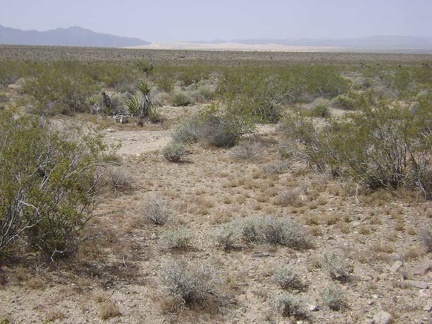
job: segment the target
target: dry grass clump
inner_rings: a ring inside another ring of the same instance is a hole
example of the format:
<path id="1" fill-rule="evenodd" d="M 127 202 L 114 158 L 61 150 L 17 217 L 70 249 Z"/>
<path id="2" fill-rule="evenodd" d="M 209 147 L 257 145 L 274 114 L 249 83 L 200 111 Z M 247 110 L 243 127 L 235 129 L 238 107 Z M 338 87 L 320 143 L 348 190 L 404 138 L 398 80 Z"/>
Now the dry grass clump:
<path id="1" fill-rule="evenodd" d="M 222 304 L 222 296 L 218 287 L 220 287 L 220 280 L 217 276 L 215 270 L 207 265 L 194 266 L 187 263 L 183 260 L 178 262 L 171 262 L 163 266 L 161 274 L 161 280 L 162 290 L 169 299 L 182 303 L 179 306 L 204 308 L 209 307 L 213 308 Z"/>
<path id="2" fill-rule="evenodd" d="M 166 222 L 172 218 L 173 214 L 168 202 L 164 199 L 156 196 L 151 198 L 144 212 L 144 218 L 149 221 L 156 225 L 161 225 L 159 226 L 165 225 Z"/>
<path id="3" fill-rule="evenodd" d="M 121 316 L 122 314 L 117 304 L 110 300 L 106 300 L 108 301 L 103 301 L 99 306 L 99 313 L 101 320 L 105 320 Z"/>
<path id="4" fill-rule="evenodd" d="M 106 182 L 109 188 L 115 192 L 120 191 L 126 191 L 131 189 L 132 187 L 132 180 L 130 176 L 127 172 L 126 170 L 121 167 L 113 167 L 108 170 L 106 177 Z"/>
<path id="5" fill-rule="evenodd" d="M 296 249 L 308 249 L 313 247 L 311 238 L 308 232 L 303 226 L 296 223 L 287 217 L 277 218 L 273 216 L 267 216 L 265 217 L 251 217 L 245 220 L 242 226 L 242 235 L 244 240 L 251 243 L 281 245 L 290 247 Z"/>
<path id="6" fill-rule="evenodd" d="M 297 271 L 294 267 L 290 266 L 286 266 L 286 267 L 277 268 L 273 276 L 273 279 L 282 289 L 287 290 L 303 290 L 306 286 L 302 281 Z"/>
<path id="7" fill-rule="evenodd" d="M 290 247 L 299 250 L 308 249 L 313 247 L 311 236 L 305 227 L 296 223 L 288 217 L 284 217 L 278 218 L 274 216 L 257 216 L 253 217 L 247 217 L 241 220 L 234 220 L 215 229 L 210 234 L 215 240 L 217 245 L 222 247 L 226 251 L 241 247 L 243 243 L 280 245 Z"/>
<path id="8" fill-rule="evenodd" d="M 306 319 L 308 318 L 307 313 L 304 307 L 304 304 L 302 300 L 292 295 L 288 294 L 284 294 L 277 297 L 274 301 L 273 308 L 278 312 L 284 317 L 292 317 L 297 320 Z"/>
<path id="9" fill-rule="evenodd" d="M 420 239 L 422 242 L 427 251 L 428 252 L 432 252 L 432 229 L 428 228 L 429 229 L 423 229 L 419 234 Z"/>
<path id="10" fill-rule="evenodd" d="M 237 244 L 239 236 L 239 234 L 237 230 L 231 225 L 233 224 L 225 224 L 220 227 L 212 231 L 210 234 L 213 238 L 217 246 L 221 247 L 224 251 L 228 252 L 234 249 L 238 246 Z"/>
<path id="11" fill-rule="evenodd" d="M 304 203 L 302 199 L 301 195 L 305 194 L 306 189 L 304 188 L 294 188 L 282 192 L 279 194 L 279 198 L 278 200 L 279 204 L 283 207 L 293 206 L 294 207 L 302 207 Z"/>
<path id="12" fill-rule="evenodd" d="M 181 143 L 177 142 L 172 142 L 168 144 L 161 150 L 163 155 L 168 161 L 173 162 L 179 162 L 183 156 L 184 157 L 186 154 L 186 150 L 185 146 Z"/>
<path id="13" fill-rule="evenodd" d="M 343 253 L 339 251 L 331 251 L 324 254 L 322 261 L 322 267 L 330 276 L 334 280 L 340 281 L 341 282 L 345 282 L 350 280 L 351 273 L 353 269 L 351 265 L 349 264 L 347 259 Z"/>
<path id="14" fill-rule="evenodd" d="M 247 140 L 239 144 L 232 149 L 231 148 L 230 154 L 229 154 L 232 159 L 237 160 L 256 160 L 263 152 L 264 147 L 263 146 L 262 142 L 259 141 L 255 139 L 251 139 L 253 140 Z"/>
<path id="15" fill-rule="evenodd" d="M 342 291 L 338 288 L 334 286 L 331 285 L 323 289 L 320 295 L 323 304 L 328 307 L 332 310 L 337 311 L 342 311 L 348 308 L 348 304 L 347 303 L 344 299 L 344 295 Z"/>
<path id="16" fill-rule="evenodd" d="M 186 251 L 191 248 L 192 235 L 188 229 L 184 227 L 173 230 L 170 230 L 164 233 L 161 238 L 164 247 L 170 250 Z"/>

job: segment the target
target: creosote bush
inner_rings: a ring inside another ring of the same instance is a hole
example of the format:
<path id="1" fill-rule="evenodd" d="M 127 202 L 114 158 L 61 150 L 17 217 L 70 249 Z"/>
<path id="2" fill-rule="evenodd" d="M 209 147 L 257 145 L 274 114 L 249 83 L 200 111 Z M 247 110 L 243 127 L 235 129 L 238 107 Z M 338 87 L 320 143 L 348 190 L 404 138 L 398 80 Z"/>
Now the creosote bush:
<path id="1" fill-rule="evenodd" d="M 72 114 L 78 112 L 84 112 L 88 111 L 87 99 L 91 96 L 96 89 L 94 81 L 80 69 L 69 69 L 66 63 L 62 65 L 58 62 L 50 65 L 44 70 L 36 76 L 26 79 L 24 84 L 23 91 L 34 99 L 36 104 L 36 113 L 43 115 Z"/>
<path id="2" fill-rule="evenodd" d="M 397 106 L 393 107 L 386 102 L 382 102 L 373 107 L 367 105 L 357 112 L 348 114 L 343 117 L 330 119 L 327 123 L 319 125 L 309 118 L 298 115 L 288 117 L 282 128 L 288 140 L 288 145 L 284 156 L 289 159 L 306 161 L 307 165 L 319 172 L 323 172 L 353 180 L 362 186 L 372 190 L 383 188 L 396 189 L 402 187 L 415 188 L 421 191 L 427 199 L 432 196 L 432 169 L 428 159 L 432 151 L 432 117 L 431 102 L 425 100 L 415 114 L 405 108 Z"/>
<path id="3" fill-rule="evenodd" d="M 251 131 L 253 126 L 247 124 L 240 118 L 233 116 L 218 113 L 215 107 L 212 108 L 185 120 L 177 126 L 172 135 L 174 141 L 188 143 L 200 142 L 207 145 L 218 147 L 231 147 L 235 145 L 241 135 Z"/>
<path id="4" fill-rule="evenodd" d="M 53 259 L 70 255 L 76 250 L 81 230 L 92 216 L 92 211 L 96 202 L 98 184 L 105 169 L 104 164 L 115 155 L 102 141 L 102 137 L 96 134 L 77 135 L 84 133 L 78 129 L 59 132 L 50 127 L 47 121 L 31 116 L 16 116 L 9 112 L 3 112 L 3 117 L 0 122 L 1 139 L 0 144 L 0 251 L 4 251 L 10 245 L 21 239 L 30 247 L 45 254 Z"/>

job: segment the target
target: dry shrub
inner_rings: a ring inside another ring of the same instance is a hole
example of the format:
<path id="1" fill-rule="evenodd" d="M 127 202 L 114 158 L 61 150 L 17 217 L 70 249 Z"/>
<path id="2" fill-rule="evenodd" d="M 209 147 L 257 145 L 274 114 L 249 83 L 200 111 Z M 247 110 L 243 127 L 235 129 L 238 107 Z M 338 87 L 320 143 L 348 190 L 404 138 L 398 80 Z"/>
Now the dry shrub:
<path id="1" fill-rule="evenodd" d="M 255 140 L 247 140 L 234 147 L 230 152 L 230 156 L 232 159 L 239 160 L 254 160 L 258 158 L 262 153 L 264 148 L 262 142 Z"/>
<path id="2" fill-rule="evenodd" d="M 296 223 L 288 217 L 277 218 L 273 216 L 269 216 L 265 217 L 252 217 L 245 219 L 242 228 L 242 237 L 248 242 L 252 243 L 281 245 L 290 247 L 296 249 L 308 249 L 313 247 L 309 233 L 303 226 Z"/>
<path id="3" fill-rule="evenodd" d="M 344 282 L 349 281 L 351 275 L 350 274 L 352 271 L 352 266 L 349 264 L 347 259 L 343 253 L 339 251 L 331 251 L 324 254 L 322 262 L 322 268 L 326 270 L 332 279 L 337 281 Z"/>
<path id="4" fill-rule="evenodd" d="M 304 307 L 304 302 L 297 297 L 289 294 L 285 294 L 277 297 L 274 301 L 274 306 L 273 304 L 274 309 L 280 313 L 284 317 L 293 317 L 296 319 L 307 319 L 308 317 L 306 311 Z"/>
<path id="5" fill-rule="evenodd" d="M 180 306 L 204 308 L 209 307 L 213 307 L 222 303 L 222 296 L 218 288 L 220 285 L 220 280 L 217 278 L 215 270 L 207 265 L 194 266 L 187 263 L 185 260 L 175 262 L 171 262 L 163 266 L 161 276 L 162 290 L 169 300 L 181 303 Z"/>
<path id="6" fill-rule="evenodd" d="M 278 201 L 281 206 L 284 207 L 292 206 L 295 207 L 299 207 L 303 206 L 303 200 L 301 199 L 301 195 L 305 193 L 306 189 L 304 188 L 292 188 L 294 189 L 289 189 L 280 193 Z"/>
<path id="7" fill-rule="evenodd" d="M 51 309 L 47 312 L 46 317 L 46 322 L 44 323 L 49 323 L 53 322 L 57 320 L 61 320 L 65 318 L 65 314 L 59 310 L 55 309 Z M 0 324 L 3 324 L 2 320 L 1 322 L 0 320 Z"/>
<path id="8" fill-rule="evenodd" d="M 118 306 L 114 301 L 109 300 L 102 302 L 99 306 L 99 314 L 101 319 L 105 320 L 121 316 L 122 314 Z"/>
<path id="9" fill-rule="evenodd" d="M 121 167 L 114 167 L 110 169 L 109 169 L 107 173 L 107 178 L 109 188 L 115 192 L 120 191 L 126 191 L 132 188 L 132 181 L 130 176 L 127 172 L 126 170 Z"/>
<path id="10" fill-rule="evenodd" d="M 325 288 L 324 288 L 321 293 L 321 299 L 324 305 L 335 311 L 342 311 L 348 308 L 348 304 L 347 303 L 344 299 L 344 295 L 342 291 L 338 288 L 334 286 L 329 286 Z"/>
<path id="11" fill-rule="evenodd" d="M 303 290 L 306 286 L 301 280 L 299 275 L 295 268 L 291 266 L 286 266 L 288 267 L 277 268 L 273 276 L 273 279 L 282 289 L 287 290 Z"/>
<path id="12" fill-rule="evenodd" d="M 185 146 L 181 143 L 177 142 L 171 142 L 164 147 L 162 151 L 163 156 L 169 161 L 172 162 L 179 162 L 183 156 L 184 157 L 186 154 L 186 150 Z"/>
<path id="13" fill-rule="evenodd" d="M 170 230 L 164 233 L 161 239 L 165 248 L 172 250 L 185 251 L 191 248 L 192 235 L 187 228 L 183 227 L 184 228 L 179 228 L 174 230 Z"/>
<path id="14" fill-rule="evenodd" d="M 144 212 L 144 216 L 145 220 L 149 221 L 156 225 L 164 225 L 168 220 L 172 218 L 173 214 L 168 202 L 164 199 L 156 196 L 151 198 Z"/>
<path id="15" fill-rule="evenodd" d="M 419 234 L 420 239 L 428 252 L 432 252 L 432 229 L 428 228 L 429 229 L 423 229 Z"/>

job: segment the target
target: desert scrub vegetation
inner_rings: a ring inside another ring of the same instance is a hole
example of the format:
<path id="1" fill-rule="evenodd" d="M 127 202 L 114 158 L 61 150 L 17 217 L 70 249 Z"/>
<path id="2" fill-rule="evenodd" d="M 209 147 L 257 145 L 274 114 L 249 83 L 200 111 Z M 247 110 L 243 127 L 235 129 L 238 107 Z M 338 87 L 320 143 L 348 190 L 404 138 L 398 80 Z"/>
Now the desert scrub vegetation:
<path id="1" fill-rule="evenodd" d="M 311 236 L 303 226 L 296 223 L 288 217 L 262 216 L 252 216 L 241 220 L 234 220 L 229 223 L 223 225 L 213 232 L 213 236 L 218 244 L 225 250 L 229 250 L 236 246 L 241 246 L 241 242 L 252 244 L 266 244 L 287 246 L 298 250 L 309 249 L 313 247 Z"/>
<path id="2" fill-rule="evenodd" d="M 287 290 L 303 290 L 306 288 L 306 284 L 302 282 L 302 281 L 298 272 L 294 266 L 283 266 L 285 267 L 280 267 L 276 269 L 273 275 L 273 279 L 282 289 Z"/>
<path id="3" fill-rule="evenodd" d="M 145 220 L 159 226 L 165 225 L 169 220 L 173 218 L 173 212 L 168 202 L 164 199 L 158 196 L 154 196 L 150 198 L 148 203 L 144 210 L 144 216 Z"/>
<path id="4" fill-rule="evenodd" d="M 246 119 L 251 119 L 257 122 L 276 122 L 280 119 L 282 106 L 292 103 L 303 102 L 311 102 L 315 99 L 320 97 L 330 99 L 349 90 L 349 82 L 341 77 L 339 71 L 335 68 L 327 66 L 314 66 L 306 68 L 303 66 L 294 66 L 287 68 L 281 69 L 257 67 L 251 67 L 239 69 L 231 69 L 224 73 L 217 90 L 220 99 L 227 107 L 228 111 L 234 115 L 241 116 Z"/>
<path id="5" fill-rule="evenodd" d="M 186 154 L 186 148 L 182 143 L 178 142 L 172 141 L 163 148 L 162 151 L 163 156 L 169 161 L 172 162 L 179 162 Z"/>
<path id="6" fill-rule="evenodd" d="M 172 137 L 175 142 L 190 143 L 200 142 L 205 145 L 220 147 L 233 147 L 238 141 L 240 136 L 251 131 L 253 127 L 242 119 L 220 111 L 214 105 L 206 110 L 184 120 L 177 126 L 173 132 Z"/>
<path id="7" fill-rule="evenodd" d="M 289 144 L 286 152 L 289 159 L 299 159 L 305 161 L 308 166 L 319 172 L 326 172 L 334 176 L 341 176 L 347 179 L 352 179 L 360 185 L 372 190 L 383 188 L 396 189 L 400 187 L 415 188 L 421 191 L 427 199 L 431 196 L 432 185 L 430 175 L 432 171 L 428 161 L 432 148 L 432 142 L 430 101 L 423 102 L 416 113 L 410 112 L 408 108 L 401 107 L 384 101 L 375 107 L 365 106 L 357 112 L 338 118 L 333 118 L 327 123 L 319 125 L 310 118 L 299 115 L 292 115 L 287 118 L 282 127 Z"/>
<path id="8" fill-rule="evenodd" d="M 330 309 L 334 311 L 343 311 L 349 308 L 348 307 L 348 306 L 345 295 L 341 289 L 333 285 L 330 285 L 326 287 L 321 291 L 320 295 L 323 305 L 327 306 Z"/>
<path id="9" fill-rule="evenodd" d="M 340 251 L 329 251 L 324 254 L 321 265 L 321 268 L 325 270 L 333 280 L 342 282 L 346 282 L 350 280 L 353 269 L 345 255 Z"/>
<path id="10" fill-rule="evenodd" d="M 57 131 L 50 127 L 47 121 L 33 116 L 18 116 L 6 110 L 0 122 L 1 141 L 0 146 L 0 167 L 1 171 L 0 186 L 0 251 L 7 254 L 7 250 L 12 244 L 24 241 L 29 248 L 40 252 L 54 259 L 72 254 L 78 246 L 80 232 L 92 216 L 98 192 L 98 184 L 105 170 L 105 163 L 113 158 L 115 151 L 104 144 L 100 136 L 90 133 L 78 136 L 79 130 Z"/>
<path id="11" fill-rule="evenodd" d="M 273 302 L 273 308 L 284 317 L 291 317 L 297 320 L 304 320 L 308 318 L 308 315 L 303 301 L 299 298 L 293 295 L 289 294 L 282 294 L 284 295 L 277 296 Z"/>
<path id="12" fill-rule="evenodd" d="M 221 281 L 218 277 L 215 269 L 207 265 L 189 265 L 183 260 L 178 261 L 172 261 L 164 265 L 161 271 L 161 287 L 166 296 L 173 301 L 176 309 L 183 307 L 197 307 L 202 309 L 209 308 L 219 308 L 223 303 L 223 296 L 220 290 Z"/>
<path id="13" fill-rule="evenodd" d="M 185 227 L 181 227 L 176 229 L 166 231 L 161 238 L 162 246 L 167 249 L 175 251 L 185 251 L 189 250 L 192 246 L 192 242 L 193 236 L 191 232 Z"/>

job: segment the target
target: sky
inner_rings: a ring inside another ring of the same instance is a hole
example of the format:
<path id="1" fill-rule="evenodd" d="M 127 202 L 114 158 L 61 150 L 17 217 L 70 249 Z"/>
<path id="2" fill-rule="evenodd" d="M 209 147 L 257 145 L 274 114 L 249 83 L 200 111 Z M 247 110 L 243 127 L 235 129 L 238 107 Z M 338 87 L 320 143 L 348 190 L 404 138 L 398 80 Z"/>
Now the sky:
<path id="1" fill-rule="evenodd" d="M 335 39 L 352 38 L 383 35 L 418 36 L 432 36 L 432 0 L 241 0 L 115 0 L 0 0 L 0 25 L 25 30 L 36 30 L 40 31 L 77 26 L 98 32 L 128 37 L 135 37 L 152 42 L 195 41 L 265 39 Z"/>

